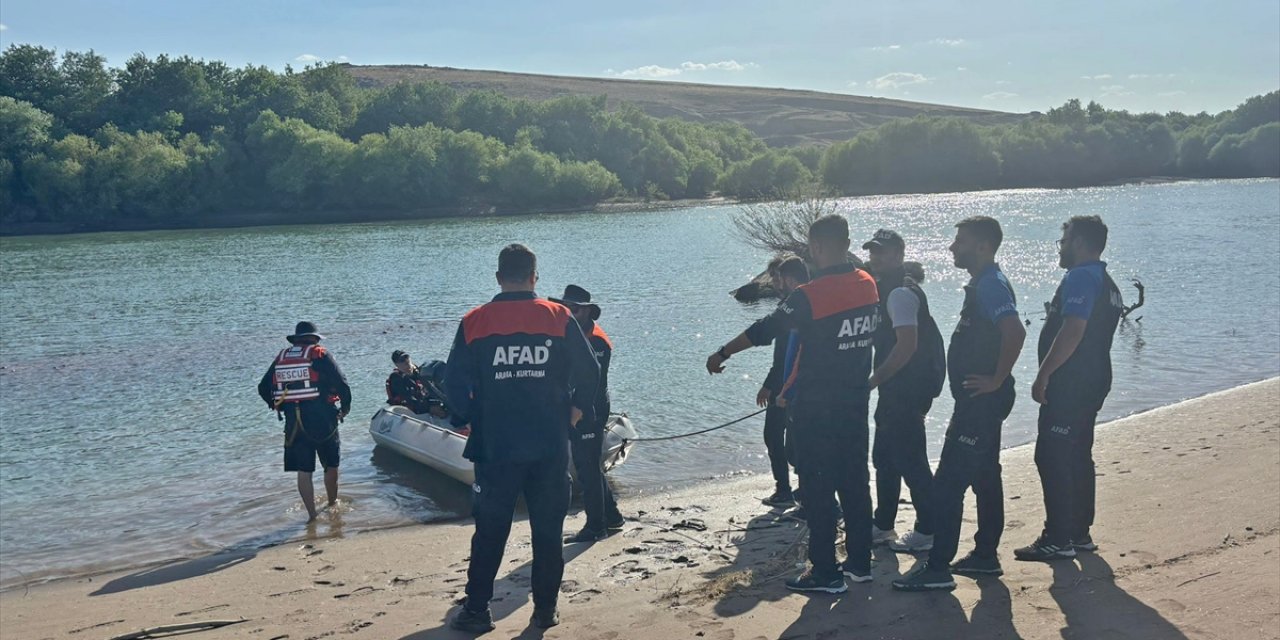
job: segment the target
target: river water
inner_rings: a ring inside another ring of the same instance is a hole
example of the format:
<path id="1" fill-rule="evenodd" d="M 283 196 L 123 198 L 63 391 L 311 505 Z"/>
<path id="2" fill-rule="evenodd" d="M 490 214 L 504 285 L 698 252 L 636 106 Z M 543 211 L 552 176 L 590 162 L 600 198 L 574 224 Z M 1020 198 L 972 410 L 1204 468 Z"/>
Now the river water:
<path id="1" fill-rule="evenodd" d="M 734 239 L 730 222 L 735 206 L 668 211 L 0 239 L 0 586 L 313 536 L 347 535 L 362 530 L 456 517 L 467 510 L 468 488 L 372 445 L 367 420 L 382 403 L 391 350 L 406 349 L 420 362 L 445 357 L 460 314 L 493 295 L 497 250 L 511 241 L 525 242 L 540 254 L 541 294 L 557 295 L 570 282 L 590 289 L 605 308 L 601 323 L 617 345 L 611 379 L 615 409 L 627 412 L 646 437 L 701 429 L 753 411 L 753 398 L 768 365 L 768 348 L 735 356 L 726 375 L 710 378 L 702 368 L 706 355 L 773 306 L 737 304 L 726 292 L 755 275 L 769 256 Z M 967 275 L 953 267 L 947 250 L 956 220 L 979 213 L 999 218 L 1007 236 L 999 257 L 1033 326 L 1017 370 L 1019 400 L 1003 432 L 1006 447 L 1030 441 L 1035 434 L 1035 406 L 1028 396 L 1042 311 L 1060 277 L 1055 246 L 1061 222 L 1071 215 L 1098 213 L 1112 226 L 1106 257 L 1127 298 L 1135 294 L 1127 279 L 1138 276 L 1147 286 L 1148 304 L 1120 328 L 1114 347 L 1115 386 L 1101 417 L 1112 418 L 1280 374 L 1280 180 L 1188 182 L 1146 186 L 869 197 L 840 201 L 859 244 L 879 227 L 897 228 L 908 241 L 908 256 L 927 265 L 926 289 L 944 335 L 953 327 Z M 343 426 L 342 509 L 307 529 L 291 476 L 281 472 L 281 426 L 255 395 L 256 382 L 299 319 L 316 321 L 354 388 L 354 413 Z M 695 439 L 641 445 L 611 479 L 624 496 L 734 472 L 767 472 L 758 419 Z M 951 402 L 943 395 L 928 418 L 931 455 L 937 456 Z"/>

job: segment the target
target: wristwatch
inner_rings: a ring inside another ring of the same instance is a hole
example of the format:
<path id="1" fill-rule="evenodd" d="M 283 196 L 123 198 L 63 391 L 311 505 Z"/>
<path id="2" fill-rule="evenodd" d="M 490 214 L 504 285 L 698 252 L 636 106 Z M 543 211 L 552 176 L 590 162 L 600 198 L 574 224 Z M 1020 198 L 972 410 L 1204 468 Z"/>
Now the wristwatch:
<path id="1" fill-rule="evenodd" d="M 716 352 L 723 360 L 727 360 L 731 357 L 729 354 L 725 353 L 724 348 L 726 347 L 722 346 Z"/>

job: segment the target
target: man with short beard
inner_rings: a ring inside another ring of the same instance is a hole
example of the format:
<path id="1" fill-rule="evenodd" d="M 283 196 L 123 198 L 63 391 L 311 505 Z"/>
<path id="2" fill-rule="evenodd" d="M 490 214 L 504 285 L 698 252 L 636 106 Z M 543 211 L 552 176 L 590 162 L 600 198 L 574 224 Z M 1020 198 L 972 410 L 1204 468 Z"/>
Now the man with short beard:
<path id="1" fill-rule="evenodd" d="M 1026 561 L 1048 561 L 1075 557 L 1077 551 L 1092 551 L 1096 549 L 1089 531 L 1094 519 L 1095 469 L 1091 453 L 1097 415 L 1112 385 L 1110 349 L 1124 307 L 1120 291 L 1108 274 L 1101 255 L 1106 245 L 1108 228 L 1098 216 L 1078 216 L 1065 223 L 1059 245 L 1059 265 L 1068 270 L 1054 296 L 1038 342 L 1039 372 L 1032 388 L 1033 399 L 1040 404 L 1035 460 L 1042 483 L 1046 515 L 1043 533 L 1032 545 L 1015 550 L 1015 558 Z"/>
<path id="2" fill-rule="evenodd" d="M 1002 426 L 1015 401 L 1014 382 L 1011 372 L 1023 345 L 1026 332 L 1018 316 L 1013 290 L 994 259 L 1003 238 L 999 222 L 983 215 L 958 222 L 956 237 L 950 248 L 956 266 L 970 272 L 961 314 L 949 346 L 947 356 L 950 387 L 955 403 L 940 461 L 931 487 L 935 535 L 929 556 L 904 577 L 893 582 L 893 588 L 906 591 L 954 590 L 953 572 L 965 575 L 1002 575 L 996 550 L 1004 527 L 1003 491 L 999 458 Z M 952 564 L 957 551 L 966 492 L 971 486 L 976 496 L 978 523 L 974 549 L 968 556 Z"/>

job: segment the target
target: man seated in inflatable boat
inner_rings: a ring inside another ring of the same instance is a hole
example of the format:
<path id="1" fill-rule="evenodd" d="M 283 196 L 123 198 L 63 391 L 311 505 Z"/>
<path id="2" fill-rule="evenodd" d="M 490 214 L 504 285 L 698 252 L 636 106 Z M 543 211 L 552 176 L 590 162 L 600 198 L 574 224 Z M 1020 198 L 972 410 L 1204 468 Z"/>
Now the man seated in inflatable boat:
<path id="1" fill-rule="evenodd" d="M 415 366 L 407 352 L 397 350 L 392 353 L 394 368 L 386 382 L 387 404 L 405 406 L 416 414 L 429 414 L 437 418 L 444 419 L 450 417 L 442 386 L 443 362 L 434 361 L 423 367 Z"/>

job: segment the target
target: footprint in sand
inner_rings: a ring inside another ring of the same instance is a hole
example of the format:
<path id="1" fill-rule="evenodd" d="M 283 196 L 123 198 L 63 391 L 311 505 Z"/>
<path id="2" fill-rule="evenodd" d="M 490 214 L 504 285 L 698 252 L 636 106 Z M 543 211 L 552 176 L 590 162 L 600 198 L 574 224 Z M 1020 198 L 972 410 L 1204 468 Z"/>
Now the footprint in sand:
<path id="1" fill-rule="evenodd" d="M 225 604 L 221 604 L 190 611 L 187 611 L 175 614 L 175 617 L 184 617 L 196 614 L 209 612 L 229 607 L 231 605 Z"/>
<path id="2" fill-rule="evenodd" d="M 270 594 L 267 597 L 271 598 L 287 596 L 288 595 L 294 595 L 309 592 L 315 590 L 312 588 L 305 588 L 288 591 Z"/>
<path id="3" fill-rule="evenodd" d="M 344 599 L 364 595 L 369 595 L 376 592 L 385 590 L 384 589 L 367 586 L 362 586 L 349 593 L 336 594 L 332 597 L 335 599 Z"/>
<path id="4" fill-rule="evenodd" d="M 106 627 L 122 623 L 125 621 L 123 620 L 114 620 L 112 621 L 104 622 L 85 627 L 72 630 L 67 633 L 70 635 L 77 634 L 92 630 Z"/>
<path id="5" fill-rule="evenodd" d="M 342 633 L 348 634 L 352 634 L 360 631 L 373 625 L 373 622 L 367 621 L 356 620 L 349 623 Z"/>
<path id="6" fill-rule="evenodd" d="M 568 601 L 572 603 L 582 603 L 589 602 L 593 596 L 602 594 L 601 590 L 593 589 L 587 589 L 568 595 Z"/>
<path id="7" fill-rule="evenodd" d="M 641 567 L 639 561 L 635 560 L 628 560 L 612 566 L 600 573 L 600 577 L 616 578 L 618 582 L 623 583 L 634 580 L 643 580 L 653 576 L 654 572 L 647 568 Z"/>
<path id="8" fill-rule="evenodd" d="M 1158 556 L 1152 553 L 1139 550 L 1132 550 L 1127 553 L 1127 558 L 1137 561 L 1138 563 L 1153 564 L 1158 560 Z"/>

